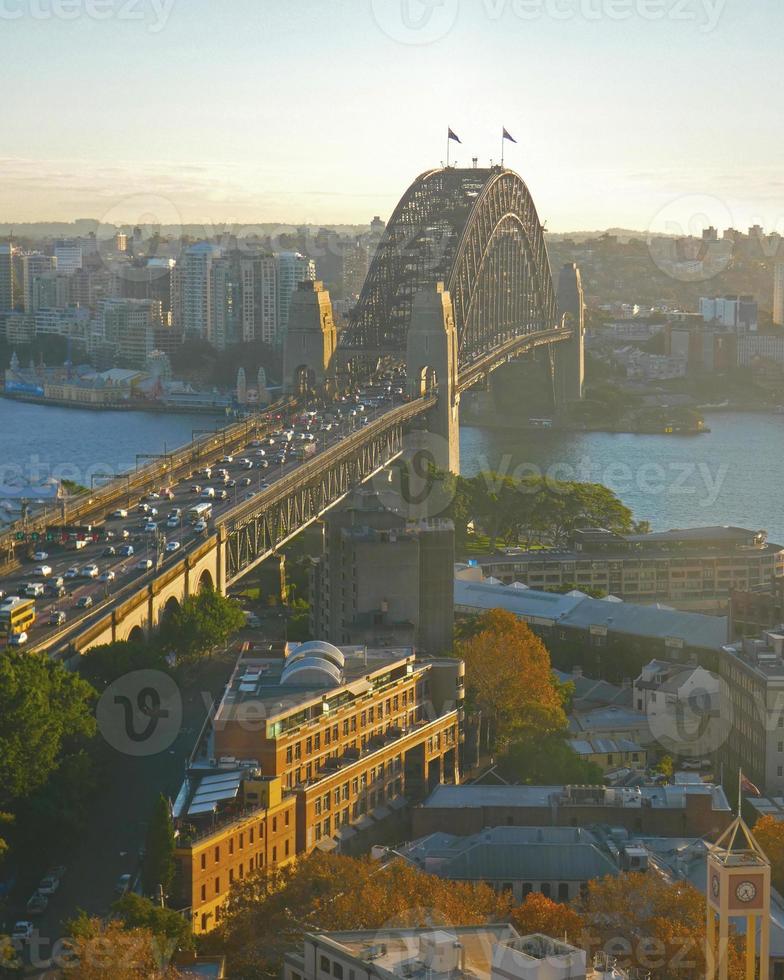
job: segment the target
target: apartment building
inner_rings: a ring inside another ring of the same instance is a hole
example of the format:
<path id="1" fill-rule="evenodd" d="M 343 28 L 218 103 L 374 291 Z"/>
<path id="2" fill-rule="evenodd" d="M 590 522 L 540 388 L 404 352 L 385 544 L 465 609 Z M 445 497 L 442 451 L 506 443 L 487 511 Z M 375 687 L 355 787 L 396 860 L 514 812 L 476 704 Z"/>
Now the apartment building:
<path id="1" fill-rule="evenodd" d="M 220 922 L 222 909 L 232 884 L 257 870 L 272 866 L 282 866 L 295 860 L 295 797 L 282 794 L 280 779 L 262 777 L 256 768 L 241 769 L 194 769 L 189 772 L 173 808 L 176 831 L 175 859 L 178 871 L 176 882 L 182 907 L 190 909 L 193 931 L 197 934 L 208 932 Z"/>
<path id="2" fill-rule="evenodd" d="M 719 663 L 719 676 L 725 682 L 721 689 L 722 699 L 719 709 L 722 717 L 727 719 L 729 733 L 718 750 L 718 759 L 728 772 L 737 773 L 739 768 L 754 785 L 767 794 L 780 794 L 784 789 L 784 624 L 773 630 L 766 630 L 758 637 L 746 637 L 723 648 Z"/>
<path id="3" fill-rule="evenodd" d="M 718 600 L 726 601 L 732 589 L 752 589 L 767 585 L 784 574 L 784 547 L 768 542 L 766 532 L 734 527 L 704 527 L 645 534 L 622 535 L 600 528 L 581 529 L 573 532 L 567 548 L 531 550 L 509 548 L 500 554 L 477 558 L 477 562 L 486 576 L 491 576 L 506 584 L 518 582 L 531 588 L 557 590 L 565 586 L 605 592 L 626 600 L 644 602 L 673 601 L 696 606 Z"/>

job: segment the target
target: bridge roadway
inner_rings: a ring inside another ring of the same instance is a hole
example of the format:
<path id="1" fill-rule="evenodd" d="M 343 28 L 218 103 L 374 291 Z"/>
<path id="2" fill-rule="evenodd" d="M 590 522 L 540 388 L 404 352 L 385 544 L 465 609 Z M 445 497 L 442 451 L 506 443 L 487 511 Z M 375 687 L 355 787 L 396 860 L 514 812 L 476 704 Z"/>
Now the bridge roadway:
<path id="1" fill-rule="evenodd" d="M 130 507 L 132 501 L 145 493 L 181 479 L 189 474 L 194 467 L 209 465 L 225 454 L 239 451 L 255 436 L 263 434 L 275 428 L 274 416 L 290 411 L 294 404 L 291 399 L 285 399 L 268 407 L 261 417 L 237 422 L 211 432 L 205 432 L 188 444 L 165 454 L 133 471 L 117 476 L 107 484 L 63 502 L 57 520 L 38 514 L 33 514 L 24 527 L 21 521 L 16 522 L 0 534 L 0 567 L 6 575 L 19 561 L 19 553 L 27 550 L 27 545 L 19 545 L 14 536 L 19 531 L 42 533 L 51 523 L 74 525 L 78 524 L 101 523 L 106 513 L 114 509 Z M 205 425 L 214 419 L 205 415 Z M 266 421 L 272 415 L 273 421 Z"/>
<path id="2" fill-rule="evenodd" d="M 39 623 L 32 630 L 29 648 L 61 658 L 70 650 L 82 651 L 99 643 L 127 638 L 137 628 L 146 634 L 165 615 L 167 603 L 179 602 L 205 582 L 224 591 L 401 453 L 405 425 L 434 407 L 438 396 L 435 392 L 392 409 L 373 411 L 358 432 L 341 431 L 321 441 L 316 456 L 297 465 L 288 464 L 275 470 L 253 471 L 261 486 L 262 477 L 271 484 L 245 501 L 217 502 L 211 532 L 199 535 L 183 523 L 175 533 L 181 547 L 161 559 L 150 548 L 150 539 L 142 536 L 142 551 L 130 559 L 101 562 L 101 571 L 114 572 L 113 582 L 99 584 L 76 577 L 72 582 L 71 601 L 89 596 L 93 603 L 89 609 L 68 608 L 68 620 L 64 627 L 48 626 L 50 612 L 64 608 L 61 599 L 38 602 Z M 249 435 L 256 441 L 264 428 L 256 422 L 238 424 L 201 442 L 172 454 L 178 459 L 175 467 L 145 478 L 144 487 L 156 486 L 163 476 L 182 475 L 173 505 L 184 509 L 196 502 L 186 487 L 194 467 L 207 465 L 224 453 L 252 456 Z M 461 368 L 457 389 L 464 390 L 484 378 L 495 368 L 529 350 L 571 338 L 571 331 L 560 328 L 512 338 Z M 49 560 L 54 576 L 65 574 L 67 565 L 79 569 L 96 560 L 111 542 L 102 541 L 77 553 L 56 554 Z M 139 495 L 124 487 L 111 489 L 111 501 L 128 504 Z M 148 571 L 137 566 L 141 554 L 142 562 L 152 555 L 157 565 Z M 0 579 L 0 589 L 17 591 L 11 582 Z M 135 520 L 131 516 L 127 528 L 121 523 L 113 532 L 129 530 Z M 107 503 L 100 503 L 101 517 L 106 513 Z M 97 508 L 97 494 L 91 504 Z"/>
<path id="3" fill-rule="evenodd" d="M 33 628 L 28 649 L 65 659 L 94 645 L 129 638 L 138 629 L 145 635 L 158 624 L 173 601 L 179 602 L 206 582 L 223 591 L 346 496 L 352 490 L 402 453 L 404 425 L 430 409 L 435 399 L 426 397 L 386 410 L 367 413 L 368 422 L 352 432 L 346 425 L 319 445 L 315 457 L 300 463 L 258 472 L 270 484 L 249 499 L 217 507 L 211 531 L 199 535 L 183 523 L 174 534 L 181 547 L 147 572 L 135 564 L 154 554 L 149 545 L 127 560 L 100 561 L 101 571 L 116 570 L 113 586 L 75 577 L 71 602 L 89 594 L 95 603 L 86 611 L 70 607 L 65 627 L 49 627 L 46 613 L 63 608 L 62 601 L 37 602 L 40 623 Z M 47 561 L 55 576 L 63 574 L 65 563 L 80 568 L 97 561 L 103 550 L 115 545 L 116 539 L 92 544 L 78 553 L 70 552 Z M 188 496 L 188 486 L 179 486 L 174 504 L 184 509 L 200 498 Z M 114 534 L 139 519 L 129 516 L 128 521 L 111 522 Z M 235 462 L 228 467 L 234 477 Z M 247 448 L 250 459 L 254 450 Z"/>

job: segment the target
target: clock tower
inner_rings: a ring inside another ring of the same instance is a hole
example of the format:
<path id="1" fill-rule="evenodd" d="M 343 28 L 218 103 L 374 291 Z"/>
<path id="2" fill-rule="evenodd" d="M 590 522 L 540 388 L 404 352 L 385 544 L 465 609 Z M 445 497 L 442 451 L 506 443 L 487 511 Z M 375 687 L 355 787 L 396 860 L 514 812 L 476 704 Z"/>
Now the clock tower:
<path id="1" fill-rule="evenodd" d="M 770 883 L 771 871 L 769 861 L 740 815 L 710 849 L 707 864 L 706 980 L 728 980 L 728 952 L 730 919 L 742 917 L 746 922 L 746 937 L 745 980 L 755 980 L 758 929 L 760 937 L 759 958 L 759 980 L 769 980 L 770 900 Z"/>

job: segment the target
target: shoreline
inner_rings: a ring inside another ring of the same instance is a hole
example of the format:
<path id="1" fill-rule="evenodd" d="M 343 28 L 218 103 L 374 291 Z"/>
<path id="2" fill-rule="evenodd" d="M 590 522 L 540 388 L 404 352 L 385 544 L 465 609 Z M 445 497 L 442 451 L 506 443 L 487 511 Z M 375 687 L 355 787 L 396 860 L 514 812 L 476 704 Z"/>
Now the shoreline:
<path id="1" fill-rule="evenodd" d="M 501 418 L 488 418 L 467 413 L 460 418 L 461 425 L 503 431 L 524 431 L 528 432 L 541 431 L 580 432 L 584 433 L 595 432 L 614 434 L 659 435 L 683 436 L 692 437 L 710 433 L 710 428 L 706 426 L 700 429 L 674 429 L 668 432 L 661 428 L 644 427 L 634 428 L 627 426 L 591 426 L 568 424 L 558 424 L 554 420 L 552 426 L 531 425 L 521 421 L 505 420 Z"/>
<path id="2" fill-rule="evenodd" d="M 55 399 L 30 395 L 2 392 L 0 394 L 4 398 L 11 401 L 48 407 L 95 411 L 130 412 L 137 411 L 155 414 L 181 414 L 185 415 L 194 414 L 207 415 L 226 418 L 228 424 L 235 420 L 225 415 L 225 411 L 217 407 L 210 408 L 195 406 L 172 406 L 160 404 L 125 402 L 99 403 L 77 402 L 66 399 Z"/>

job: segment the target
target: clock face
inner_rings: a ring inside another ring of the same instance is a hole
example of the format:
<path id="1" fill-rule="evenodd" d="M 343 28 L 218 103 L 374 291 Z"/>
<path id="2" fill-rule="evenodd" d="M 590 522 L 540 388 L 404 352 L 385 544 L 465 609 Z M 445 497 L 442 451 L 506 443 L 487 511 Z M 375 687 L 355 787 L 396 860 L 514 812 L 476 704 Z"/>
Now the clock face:
<path id="1" fill-rule="evenodd" d="M 735 894 L 739 901 L 744 902 L 749 902 L 753 900 L 757 893 L 757 887 L 752 881 L 742 881 L 737 886 Z"/>
<path id="2" fill-rule="evenodd" d="M 711 887 L 713 896 L 718 897 L 720 889 L 720 883 L 718 875 L 714 875 L 712 879 L 712 883 Z"/>

